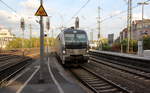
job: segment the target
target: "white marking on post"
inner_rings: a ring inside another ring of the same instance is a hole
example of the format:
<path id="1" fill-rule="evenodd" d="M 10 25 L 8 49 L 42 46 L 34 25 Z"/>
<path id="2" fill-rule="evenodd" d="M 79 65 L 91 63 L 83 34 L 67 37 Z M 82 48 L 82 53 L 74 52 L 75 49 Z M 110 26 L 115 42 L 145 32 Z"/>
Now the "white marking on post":
<path id="1" fill-rule="evenodd" d="M 21 87 L 18 89 L 16 93 L 21 93 L 24 88 L 29 82 L 38 71 L 39 71 L 40 67 L 38 67 L 32 74 Z"/>
<path id="2" fill-rule="evenodd" d="M 55 78 L 51 70 L 49 63 L 49 57 L 48 59 L 48 66 L 49 72 L 52 78 L 52 79 L 56 85 L 59 91 L 59 93 L 64 93 L 63 88 L 62 90 L 61 86 Z"/>

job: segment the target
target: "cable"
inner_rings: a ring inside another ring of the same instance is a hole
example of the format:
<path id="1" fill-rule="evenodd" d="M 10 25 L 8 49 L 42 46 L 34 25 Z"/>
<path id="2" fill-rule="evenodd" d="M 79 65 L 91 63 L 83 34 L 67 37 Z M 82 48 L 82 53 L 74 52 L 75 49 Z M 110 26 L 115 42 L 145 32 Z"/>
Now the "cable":
<path id="1" fill-rule="evenodd" d="M 91 1 L 89 0 L 76 12 L 73 16 L 72 16 L 70 21 L 77 15 L 78 15 L 83 8 Z"/>
<path id="2" fill-rule="evenodd" d="M 89 0 L 78 10 L 75 14 L 74 14 L 68 22 L 72 20 L 76 15 L 78 15 L 83 8 L 87 6 L 86 5 L 91 1 Z"/>
<path id="3" fill-rule="evenodd" d="M 125 10 L 123 11 L 120 12 L 120 13 L 107 17 L 100 21 L 102 22 L 115 17 L 125 13 L 128 11 Z M 137 5 L 135 6 L 131 8 L 134 9 L 138 7 L 140 5 Z"/>
<path id="4" fill-rule="evenodd" d="M 111 16 L 109 16 L 105 18 L 100 21 L 101 23 L 107 20 L 111 19 L 115 17 L 123 14 L 127 12 L 127 10 L 124 10 L 119 13 Z M 138 7 L 140 5 L 137 5 L 133 7 L 131 8 L 134 9 Z M 148 0 L 144 2 L 149 2 L 150 0 Z M 94 24 L 96 23 L 92 24 L 92 25 L 96 25 Z"/>
<path id="5" fill-rule="evenodd" d="M 113 15 L 105 18 L 102 20 L 100 21 L 102 22 L 112 18 L 118 16 L 127 12 L 127 10 L 123 10 L 125 11 L 122 11 L 118 14 Z M 137 5 L 135 6 L 131 8 L 134 9 L 138 7 L 140 5 Z M 148 0 L 144 2 L 149 2 L 150 0 Z"/>
<path id="6" fill-rule="evenodd" d="M 72 18 L 79 14 L 82 9 L 91 1 L 89 0 L 76 12 L 72 17 Z"/>
<path id="7" fill-rule="evenodd" d="M 9 5 L 4 2 L 5 1 L 0 0 L 1 2 L 2 3 L 8 8 L 14 12 L 17 13 L 16 10 L 15 10 L 9 6 Z"/>

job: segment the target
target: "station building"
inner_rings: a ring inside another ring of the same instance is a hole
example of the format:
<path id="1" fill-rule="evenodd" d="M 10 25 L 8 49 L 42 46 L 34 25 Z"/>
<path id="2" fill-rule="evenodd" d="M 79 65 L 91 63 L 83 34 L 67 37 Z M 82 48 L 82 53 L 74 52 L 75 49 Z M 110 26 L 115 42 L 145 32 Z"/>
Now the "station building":
<path id="1" fill-rule="evenodd" d="M 10 42 L 8 41 L 12 41 L 15 37 L 15 35 L 11 33 L 11 30 L 4 28 L 0 28 L 0 47 L 1 49 L 6 47 L 6 45 Z"/>

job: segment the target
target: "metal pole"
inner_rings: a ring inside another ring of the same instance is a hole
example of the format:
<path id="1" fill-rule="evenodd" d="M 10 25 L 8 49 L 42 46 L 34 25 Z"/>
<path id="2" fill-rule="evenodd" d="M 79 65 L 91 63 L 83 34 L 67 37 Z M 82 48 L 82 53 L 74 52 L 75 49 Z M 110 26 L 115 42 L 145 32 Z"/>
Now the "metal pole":
<path id="1" fill-rule="evenodd" d="M 48 61 L 48 56 L 49 50 L 48 52 L 49 48 L 49 44 L 48 33 L 49 30 L 47 30 L 47 59 Z"/>
<path id="2" fill-rule="evenodd" d="M 98 16 L 97 20 L 98 28 L 97 27 L 98 31 L 98 40 L 99 44 L 98 42 L 99 46 L 99 50 L 102 50 L 102 43 L 100 37 L 101 39 L 100 32 L 100 28 L 101 30 L 100 25 L 100 5 L 98 8 Z"/>
<path id="3" fill-rule="evenodd" d="M 43 26 L 44 28 L 43 23 L 43 16 L 40 16 L 40 75 L 39 79 L 40 83 L 43 83 L 44 82 L 43 75 L 43 67 L 42 67 L 44 60 L 44 30 Z M 40 0 L 41 4 L 43 4 L 43 0 Z"/>
<path id="4" fill-rule="evenodd" d="M 22 32 L 22 56 L 24 56 L 24 35 L 25 25 L 24 18 L 21 18 L 21 22 L 20 25 Z"/>
<path id="5" fill-rule="evenodd" d="M 142 34 L 144 29 L 144 3 L 142 6 L 142 31 L 141 35 L 142 33 L 141 37 L 142 35 L 141 39 L 141 44 L 142 42 L 141 47 L 141 57 L 143 54 L 143 34 Z"/>
<path id="6" fill-rule="evenodd" d="M 148 3 L 146 2 L 141 2 L 137 4 L 142 5 L 142 27 L 141 34 L 139 31 L 139 35 L 138 46 L 138 54 L 139 56 L 143 56 L 143 35 L 142 35 L 144 28 L 144 5 L 148 5 Z"/>
<path id="7" fill-rule="evenodd" d="M 98 25 L 98 29 L 97 27 L 98 31 L 98 39 L 100 39 L 100 7 L 98 7 L 98 19 L 97 21 Z"/>
<path id="8" fill-rule="evenodd" d="M 22 56 L 24 56 L 23 45 L 24 45 L 23 42 L 23 35 L 24 37 L 23 31 L 24 33 L 23 29 L 21 29 L 22 31 L 22 44 L 21 42 L 22 46 Z"/>
<path id="9" fill-rule="evenodd" d="M 144 3 L 142 4 L 141 2 L 142 8 L 142 21 L 141 25 L 142 23 L 142 28 L 141 33 L 139 30 L 139 35 L 138 48 L 138 55 L 141 56 L 142 56 L 143 52 L 143 44 L 142 35 L 141 35 L 143 31 L 143 24 L 144 26 L 143 22 L 144 18 L 143 19 L 144 13 Z"/>
<path id="10" fill-rule="evenodd" d="M 128 42 L 127 46 L 128 44 L 127 49 L 127 53 L 131 52 L 130 51 L 130 44 L 131 36 L 131 32 L 132 18 L 132 0 L 128 0 L 128 13 L 127 22 L 128 36 Z"/>
<path id="11" fill-rule="evenodd" d="M 144 22 L 143 24 L 144 20 L 144 17 L 143 19 L 144 13 L 144 4 L 142 4 L 142 28 L 141 33 L 139 30 L 139 34 L 140 38 L 139 36 L 138 47 L 138 53 L 139 51 L 138 55 L 141 56 L 143 55 L 143 46 L 142 33 L 144 29 L 143 30 Z"/>
<path id="12" fill-rule="evenodd" d="M 47 61 L 48 59 L 48 55 L 49 45 L 48 34 L 50 27 L 50 21 L 48 16 L 46 25 L 47 31 Z"/>
<path id="13" fill-rule="evenodd" d="M 121 53 L 123 53 L 123 49 L 122 40 L 122 34 L 120 34 L 120 38 L 121 48 Z"/>
<path id="14" fill-rule="evenodd" d="M 23 53 L 23 57 L 24 55 L 24 30 L 21 31 L 23 31 L 23 36 L 22 43 Z"/>
<path id="15" fill-rule="evenodd" d="M 53 29 L 51 30 L 52 32 L 52 39 L 54 35 Z"/>
<path id="16" fill-rule="evenodd" d="M 75 22 L 75 28 L 78 29 L 79 27 L 79 17 L 76 17 Z"/>
<path id="17" fill-rule="evenodd" d="M 98 39 L 102 38 L 100 36 L 100 29 L 101 31 L 100 22 L 100 17 L 101 19 L 100 14 L 100 0 L 98 0 L 98 5 L 99 3 L 98 8 L 98 16 L 97 20 L 98 28 L 97 27 L 98 31 Z"/>
<path id="18" fill-rule="evenodd" d="M 32 25 L 30 23 L 29 27 L 30 25 L 30 48 L 32 48 Z"/>

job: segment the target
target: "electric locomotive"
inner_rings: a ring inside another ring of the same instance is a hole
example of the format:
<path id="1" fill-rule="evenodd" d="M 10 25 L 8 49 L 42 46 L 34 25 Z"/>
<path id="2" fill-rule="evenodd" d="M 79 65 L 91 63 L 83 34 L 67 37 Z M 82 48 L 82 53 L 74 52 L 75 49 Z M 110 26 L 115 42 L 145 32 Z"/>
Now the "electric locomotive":
<path id="1" fill-rule="evenodd" d="M 66 29 L 62 31 L 61 32 L 57 37 L 56 42 L 56 52 L 59 57 L 60 58 L 63 65 L 81 64 L 86 62 L 88 61 L 88 57 L 89 45 L 87 34 L 84 30 L 75 29 L 69 28 L 70 29 Z"/>

